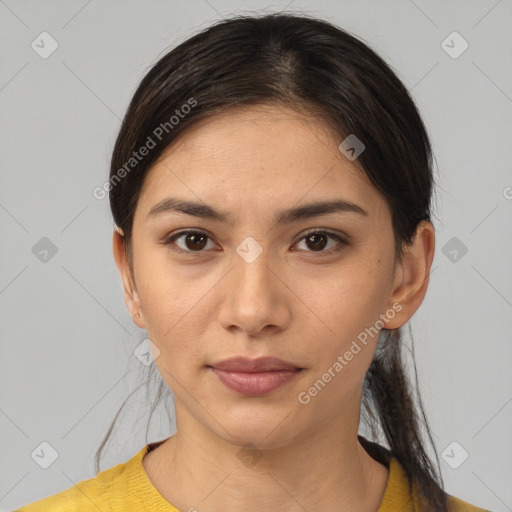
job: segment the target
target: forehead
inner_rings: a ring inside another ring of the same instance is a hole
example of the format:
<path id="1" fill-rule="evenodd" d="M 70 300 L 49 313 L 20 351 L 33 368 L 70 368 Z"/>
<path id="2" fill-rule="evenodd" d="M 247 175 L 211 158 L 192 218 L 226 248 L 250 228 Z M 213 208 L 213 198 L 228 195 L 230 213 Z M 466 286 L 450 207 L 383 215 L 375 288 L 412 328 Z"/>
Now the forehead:
<path id="1" fill-rule="evenodd" d="M 254 162 L 270 164 L 274 161 L 301 161 L 304 156 L 311 157 L 324 161 L 332 149 L 341 142 L 340 137 L 318 116 L 301 113 L 283 106 L 270 105 L 236 107 L 202 120 L 190 128 L 162 154 L 162 158 L 179 159 L 186 162 L 188 155 L 195 160 L 212 157 L 225 167 L 230 167 L 229 162 L 237 162 L 251 156 Z"/>
<path id="2" fill-rule="evenodd" d="M 274 208 L 285 202 L 290 204 L 337 196 L 356 202 L 375 211 L 386 207 L 382 196 L 369 180 L 356 161 L 350 161 L 339 151 L 338 146 L 344 137 L 330 128 L 322 118 L 300 113 L 286 107 L 260 106 L 239 108 L 202 120 L 182 134 L 160 157 L 150 170 L 146 178 L 139 202 L 142 210 L 148 211 L 154 203 L 168 196 L 183 195 L 190 199 L 203 201 L 221 206 L 231 206 L 235 209 L 252 206 L 260 210 Z"/>

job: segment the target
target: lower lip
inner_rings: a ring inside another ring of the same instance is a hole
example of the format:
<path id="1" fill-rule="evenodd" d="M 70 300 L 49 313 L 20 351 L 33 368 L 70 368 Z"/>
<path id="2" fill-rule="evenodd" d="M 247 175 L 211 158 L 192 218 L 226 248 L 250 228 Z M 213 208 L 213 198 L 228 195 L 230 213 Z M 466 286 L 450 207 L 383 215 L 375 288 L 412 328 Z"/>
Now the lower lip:
<path id="1" fill-rule="evenodd" d="M 224 371 L 216 368 L 212 368 L 213 371 L 224 385 L 233 390 L 248 396 L 259 396 L 267 394 L 277 389 L 294 379 L 301 370 L 281 370 L 261 372 L 242 372 Z"/>

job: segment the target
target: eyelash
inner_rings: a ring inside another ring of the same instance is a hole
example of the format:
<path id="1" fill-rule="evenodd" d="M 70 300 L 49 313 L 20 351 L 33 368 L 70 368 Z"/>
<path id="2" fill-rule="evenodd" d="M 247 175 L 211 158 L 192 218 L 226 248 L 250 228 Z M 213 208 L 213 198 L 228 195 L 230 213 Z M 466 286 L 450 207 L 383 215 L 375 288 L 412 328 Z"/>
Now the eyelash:
<path id="1" fill-rule="evenodd" d="M 349 245 L 348 241 L 339 235 L 328 230 L 323 230 L 315 228 L 305 233 L 294 245 L 304 240 L 310 235 L 317 234 L 327 235 L 340 243 L 336 248 L 325 251 L 305 251 L 311 253 L 317 257 L 324 255 L 332 255 L 341 252 L 345 247 Z M 194 257 L 195 257 L 207 251 L 203 250 L 197 251 L 184 250 L 175 246 L 173 247 L 175 241 L 185 235 L 193 234 L 206 236 L 210 241 L 212 239 L 207 232 L 200 230 L 183 230 L 169 236 L 161 243 L 170 246 L 171 250 Z"/>

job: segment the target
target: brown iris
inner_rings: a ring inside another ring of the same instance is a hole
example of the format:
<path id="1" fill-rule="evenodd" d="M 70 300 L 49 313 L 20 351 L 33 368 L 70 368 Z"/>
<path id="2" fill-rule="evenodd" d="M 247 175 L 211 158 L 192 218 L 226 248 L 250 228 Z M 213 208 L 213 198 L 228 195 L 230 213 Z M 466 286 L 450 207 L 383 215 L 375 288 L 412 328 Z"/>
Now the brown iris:
<path id="1" fill-rule="evenodd" d="M 199 233 L 190 233 L 185 236 L 185 244 L 188 249 L 193 250 L 201 250 L 206 246 L 208 237 L 206 235 Z"/>
<path id="2" fill-rule="evenodd" d="M 327 245 L 327 235 L 323 234 L 316 233 L 306 237 L 305 240 L 308 245 L 309 248 L 322 249 Z"/>

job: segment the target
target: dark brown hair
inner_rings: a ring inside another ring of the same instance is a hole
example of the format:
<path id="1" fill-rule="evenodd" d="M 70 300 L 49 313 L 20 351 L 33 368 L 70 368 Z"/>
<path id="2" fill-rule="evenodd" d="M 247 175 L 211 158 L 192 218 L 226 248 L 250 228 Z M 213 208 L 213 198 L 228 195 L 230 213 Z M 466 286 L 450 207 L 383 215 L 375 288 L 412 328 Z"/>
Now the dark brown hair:
<path id="1" fill-rule="evenodd" d="M 114 147 L 109 180 L 110 205 L 115 223 L 123 230 L 127 249 L 130 254 L 133 217 L 145 177 L 162 152 L 199 121 L 237 107 L 266 104 L 287 106 L 298 111 L 321 116 L 342 140 L 352 133 L 366 146 L 356 162 L 387 201 L 391 209 L 397 257 L 401 257 L 403 247 L 411 242 L 420 221 L 431 219 L 431 199 L 433 186 L 432 151 L 426 129 L 410 94 L 390 66 L 365 43 L 353 35 L 327 22 L 304 15 L 278 14 L 256 16 L 239 16 L 220 21 L 190 38 L 160 58 L 143 78 L 130 103 Z M 364 380 L 361 417 L 377 441 L 382 433 L 392 455 L 396 457 L 406 473 L 410 488 L 425 498 L 425 510 L 446 511 L 447 507 L 437 455 L 419 393 L 414 360 L 415 394 L 407 376 L 402 355 L 401 330 L 383 330 L 374 359 Z M 423 442 L 422 427 L 436 455 L 436 465 L 429 459 Z M 133 152 L 143 147 L 152 147 L 142 159 L 132 162 Z M 112 431 L 117 415 L 96 455 L 97 472 L 102 450 Z M 160 380 L 159 399 L 165 386 Z"/>

